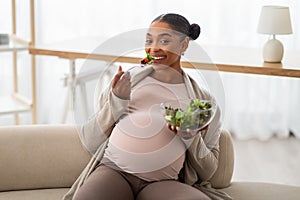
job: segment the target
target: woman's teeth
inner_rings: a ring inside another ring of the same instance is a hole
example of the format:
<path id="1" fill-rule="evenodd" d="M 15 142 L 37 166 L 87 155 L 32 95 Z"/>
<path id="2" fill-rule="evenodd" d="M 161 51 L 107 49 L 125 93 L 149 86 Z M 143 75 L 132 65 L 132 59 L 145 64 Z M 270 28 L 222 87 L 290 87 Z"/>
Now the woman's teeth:
<path id="1" fill-rule="evenodd" d="M 157 57 L 153 56 L 151 57 L 155 60 L 159 60 L 165 58 L 164 56 Z"/>

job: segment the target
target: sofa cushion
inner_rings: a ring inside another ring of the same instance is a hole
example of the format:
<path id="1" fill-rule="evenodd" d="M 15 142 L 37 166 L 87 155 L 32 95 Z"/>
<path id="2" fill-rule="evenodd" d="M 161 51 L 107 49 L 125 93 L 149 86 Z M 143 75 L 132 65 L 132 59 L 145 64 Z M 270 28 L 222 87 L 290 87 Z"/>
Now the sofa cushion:
<path id="1" fill-rule="evenodd" d="M 242 200 L 293 200 L 300 199 L 300 187 L 296 186 L 292 186 L 277 184 L 270 183 L 252 182 L 234 182 L 228 187 L 221 190 L 225 192 L 235 199 Z"/>
<path id="2" fill-rule="evenodd" d="M 61 188 L 59 189 L 51 189 L 31 190 L 26 190 L 14 191 L 4 192 L 0 192 L 0 200 L 58 200 L 62 199 L 63 195 L 70 189 L 68 188 Z"/>
<path id="3" fill-rule="evenodd" d="M 1 127 L 0 136 L 0 178 L 0 191 L 48 188 L 59 188 L 70 187 L 79 175 L 90 159 L 90 155 L 82 146 L 77 133 L 76 126 L 72 125 L 50 125 L 29 125 L 27 126 L 21 126 Z"/>
<path id="4" fill-rule="evenodd" d="M 221 190 L 229 194 L 229 195 L 235 199 L 240 200 L 292 200 L 299 199 L 300 195 L 300 187 L 284 185 L 268 183 L 244 182 L 233 182 L 229 187 Z M 0 200 L 60 200 L 65 193 L 70 189 L 68 188 L 61 188 L 59 189 L 53 189 L 31 190 L 25 190 L 4 192 L 0 192 Z"/>

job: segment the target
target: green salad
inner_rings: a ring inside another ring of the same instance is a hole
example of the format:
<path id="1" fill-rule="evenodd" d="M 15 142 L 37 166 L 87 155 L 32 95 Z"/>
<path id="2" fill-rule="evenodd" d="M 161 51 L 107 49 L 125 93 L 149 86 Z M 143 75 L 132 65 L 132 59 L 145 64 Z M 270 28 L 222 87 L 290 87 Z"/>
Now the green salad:
<path id="1" fill-rule="evenodd" d="M 195 99 L 190 102 L 184 111 L 182 108 L 174 108 L 170 106 L 166 106 L 164 107 L 165 111 L 165 118 L 169 124 L 179 127 L 183 130 L 188 129 L 193 130 L 201 128 L 205 125 L 206 125 L 208 121 L 210 121 L 213 114 L 212 106 L 213 108 L 213 106 L 211 102 L 207 101 L 202 101 L 198 99 Z"/>

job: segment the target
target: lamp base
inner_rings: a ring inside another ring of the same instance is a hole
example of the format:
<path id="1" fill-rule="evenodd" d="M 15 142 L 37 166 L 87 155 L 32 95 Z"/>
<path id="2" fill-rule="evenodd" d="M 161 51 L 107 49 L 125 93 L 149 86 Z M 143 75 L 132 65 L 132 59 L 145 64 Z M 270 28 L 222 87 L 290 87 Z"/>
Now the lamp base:
<path id="1" fill-rule="evenodd" d="M 280 63 L 283 57 L 283 47 L 282 43 L 278 40 L 274 38 L 269 40 L 268 40 L 264 46 L 263 52 L 263 56 L 264 62 L 279 63 Z"/>

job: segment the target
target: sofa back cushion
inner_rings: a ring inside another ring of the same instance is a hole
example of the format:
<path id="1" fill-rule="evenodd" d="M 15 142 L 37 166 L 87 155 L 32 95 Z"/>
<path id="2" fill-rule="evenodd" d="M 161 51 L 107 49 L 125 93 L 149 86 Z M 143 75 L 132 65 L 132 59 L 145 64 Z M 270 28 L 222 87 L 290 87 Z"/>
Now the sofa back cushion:
<path id="1" fill-rule="evenodd" d="M 48 188 L 70 187 L 79 175 L 90 159 L 90 155 L 82 146 L 78 136 L 76 126 L 70 125 L 30 125 L 26 126 L 20 126 L 0 127 L 0 191 L 27 189 Z"/>

